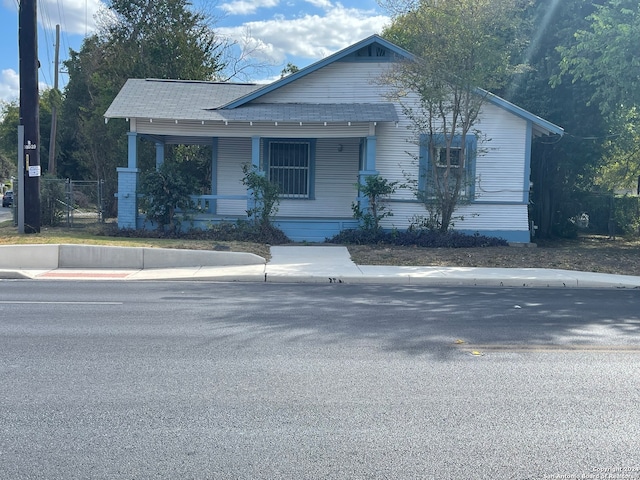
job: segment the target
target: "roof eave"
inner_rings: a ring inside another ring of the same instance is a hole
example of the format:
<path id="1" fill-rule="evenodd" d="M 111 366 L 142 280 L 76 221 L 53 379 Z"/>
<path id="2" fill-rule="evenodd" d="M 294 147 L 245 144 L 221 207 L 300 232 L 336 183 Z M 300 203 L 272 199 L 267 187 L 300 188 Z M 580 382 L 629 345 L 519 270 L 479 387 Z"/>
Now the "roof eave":
<path id="1" fill-rule="evenodd" d="M 492 93 L 482 89 L 477 89 L 489 102 L 514 114 L 519 117 L 531 122 L 536 126 L 535 130 L 540 133 L 536 136 L 545 135 L 558 135 L 563 136 L 565 132 L 563 128 L 548 121 Z"/>

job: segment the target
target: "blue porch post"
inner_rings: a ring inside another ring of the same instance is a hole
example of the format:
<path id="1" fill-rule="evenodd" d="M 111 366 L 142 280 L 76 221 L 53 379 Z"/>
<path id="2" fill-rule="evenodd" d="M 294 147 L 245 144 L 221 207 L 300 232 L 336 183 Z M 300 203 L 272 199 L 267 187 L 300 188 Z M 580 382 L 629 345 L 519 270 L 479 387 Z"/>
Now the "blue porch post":
<path id="1" fill-rule="evenodd" d="M 374 176 L 378 174 L 376 170 L 376 156 L 377 138 L 375 135 L 366 136 L 365 147 L 365 152 L 363 170 L 359 170 L 359 185 L 366 185 L 366 178 L 370 176 Z M 367 212 L 369 208 L 369 198 L 361 196 L 359 198 L 360 207 L 363 212 Z"/>
<path id="2" fill-rule="evenodd" d="M 159 170 L 165 159 L 165 146 L 164 144 L 160 142 L 156 142 L 155 144 L 156 152 L 156 170 Z"/>
<path id="3" fill-rule="evenodd" d="M 218 137 L 213 137 L 211 144 L 212 153 L 211 164 L 211 195 L 217 195 L 218 191 L 217 187 L 218 181 Z M 215 214 L 217 213 L 217 200 L 211 199 L 209 206 L 209 212 Z"/>
<path id="4" fill-rule="evenodd" d="M 117 168 L 118 180 L 118 191 L 117 195 L 118 201 L 118 228 L 123 229 L 136 229 L 138 208 L 137 197 L 137 189 L 139 170 L 137 167 L 137 132 L 128 132 L 128 166 Z"/>
<path id="5" fill-rule="evenodd" d="M 260 171 L 260 136 L 252 136 L 252 147 L 251 166 L 253 170 L 262 174 L 263 172 Z M 247 212 L 251 212 L 255 210 L 256 207 L 256 203 L 254 198 L 252 189 L 248 188 L 247 191 Z M 255 220 L 251 214 L 251 220 Z"/>

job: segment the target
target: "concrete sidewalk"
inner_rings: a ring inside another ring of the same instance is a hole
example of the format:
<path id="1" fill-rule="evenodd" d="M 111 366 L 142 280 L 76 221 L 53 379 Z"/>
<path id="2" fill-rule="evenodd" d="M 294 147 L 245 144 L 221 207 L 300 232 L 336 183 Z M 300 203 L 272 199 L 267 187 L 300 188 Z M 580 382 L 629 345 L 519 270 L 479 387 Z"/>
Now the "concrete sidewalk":
<path id="1" fill-rule="evenodd" d="M 270 262 L 259 256 L 243 253 L 163 249 L 91 246 L 85 245 L 27 245 L 22 246 L 0 246 L 0 279 L 87 280 L 181 280 L 298 283 L 393 284 L 397 285 L 539 287 L 640 288 L 640 277 L 537 268 L 517 269 L 495 268 L 359 266 L 352 261 L 346 248 L 339 246 L 272 246 Z"/>

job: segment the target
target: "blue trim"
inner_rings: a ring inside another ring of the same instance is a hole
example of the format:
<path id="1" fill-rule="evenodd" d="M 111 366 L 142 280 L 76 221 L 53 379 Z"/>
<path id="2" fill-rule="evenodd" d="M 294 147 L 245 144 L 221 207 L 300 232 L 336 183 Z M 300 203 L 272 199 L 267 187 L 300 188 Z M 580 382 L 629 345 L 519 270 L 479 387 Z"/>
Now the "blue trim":
<path id="1" fill-rule="evenodd" d="M 296 198 L 283 197 L 282 200 L 315 200 L 315 185 L 316 181 L 315 177 L 316 149 L 316 139 L 310 138 L 280 138 L 275 137 L 271 138 L 263 138 L 264 164 L 264 168 L 265 175 L 269 176 L 269 167 L 270 163 L 269 154 L 269 142 L 280 142 L 284 143 L 288 142 L 303 143 L 309 143 L 309 175 L 308 196 Z"/>
<path id="2" fill-rule="evenodd" d="M 530 179 L 531 173 L 531 164 L 532 144 L 533 126 L 531 121 L 527 121 L 527 126 L 525 142 L 525 160 L 523 182 L 523 202 L 527 205 L 529 202 Z"/>
<path id="3" fill-rule="evenodd" d="M 528 205 L 528 203 L 524 203 L 519 201 L 485 201 L 477 199 L 473 201 L 474 204 L 483 205 Z M 395 199 L 391 198 L 384 201 L 391 203 L 419 204 L 422 204 L 422 202 L 416 199 Z"/>
<path id="4" fill-rule="evenodd" d="M 294 242 L 324 242 L 327 238 L 331 238 L 343 230 L 359 228 L 358 222 L 352 218 L 330 218 L 308 219 L 294 218 L 288 219 L 274 219 L 274 225 L 282 230 Z M 501 238 L 509 242 L 518 243 L 530 243 L 530 234 L 528 230 L 501 230 L 457 229 L 455 230 L 468 235 L 480 234 L 491 237 Z M 246 217 L 239 218 L 235 217 L 215 218 L 208 216 L 195 217 L 183 222 L 183 228 L 197 228 L 206 230 L 213 224 L 225 222 L 247 221 Z M 139 215 L 136 223 L 138 229 L 155 230 L 158 226 L 146 221 L 144 215 Z M 134 228 L 132 219 L 130 223 L 119 228 Z"/>
<path id="5" fill-rule="evenodd" d="M 468 189 L 465 186 L 465 195 L 471 202 L 475 201 L 476 168 L 477 146 L 477 140 L 475 135 L 467 134 L 466 138 L 465 155 L 465 160 L 466 180 L 469 184 Z M 421 134 L 419 148 L 418 187 L 419 191 L 424 192 L 427 190 L 426 178 L 431 174 L 432 168 L 429 147 L 429 134 Z M 434 139 L 436 146 L 445 145 L 445 139 L 443 134 L 434 134 Z M 461 144 L 461 135 L 455 135 L 452 140 L 452 147 L 459 147 Z"/>
<path id="6" fill-rule="evenodd" d="M 365 166 L 364 170 L 376 171 L 377 140 L 377 136 L 367 136 L 366 139 L 366 147 Z"/>
<path id="7" fill-rule="evenodd" d="M 128 168 L 133 169 L 137 168 L 137 137 L 138 137 L 136 132 L 127 132 L 128 140 Z"/>
<path id="8" fill-rule="evenodd" d="M 260 136 L 252 136 L 251 139 L 252 143 L 251 162 L 252 166 L 255 170 L 260 171 Z M 256 203 L 253 196 L 253 190 L 248 187 L 247 190 L 247 213 L 253 211 L 256 207 Z"/>
<path id="9" fill-rule="evenodd" d="M 218 191 L 217 187 L 218 181 L 218 172 L 219 142 L 217 137 L 213 137 L 211 140 L 211 148 L 212 152 L 211 163 L 211 195 L 217 195 Z M 211 200 L 209 208 L 210 212 L 215 214 L 217 210 L 217 200 Z"/>
<path id="10" fill-rule="evenodd" d="M 358 223 L 354 218 L 348 219 L 311 219 L 307 220 L 303 219 L 276 219 L 273 224 L 281 229 L 292 241 L 301 242 L 324 242 L 327 238 L 331 238 L 343 230 L 358 228 Z"/>
<path id="11" fill-rule="evenodd" d="M 165 147 L 164 143 L 158 142 L 155 143 L 156 151 L 156 169 L 158 170 L 164 162 L 165 158 Z"/>
<path id="12" fill-rule="evenodd" d="M 340 51 L 297 72 L 265 86 L 249 94 L 239 98 L 221 107 L 223 109 L 232 109 L 243 105 L 293 82 L 330 64 L 356 53 L 360 49 L 376 43 L 387 49 L 392 53 L 407 59 L 415 59 L 414 55 L 377 35 L 373 35 L 365 39 Z"/>
<path id="13" fill-rule="evenodd" d="M 251 160 L 252 166 L 259 170 L 260 168 L 260 137 L 258 136 L 251 137 L 252 141 L 252 153 Z"/>

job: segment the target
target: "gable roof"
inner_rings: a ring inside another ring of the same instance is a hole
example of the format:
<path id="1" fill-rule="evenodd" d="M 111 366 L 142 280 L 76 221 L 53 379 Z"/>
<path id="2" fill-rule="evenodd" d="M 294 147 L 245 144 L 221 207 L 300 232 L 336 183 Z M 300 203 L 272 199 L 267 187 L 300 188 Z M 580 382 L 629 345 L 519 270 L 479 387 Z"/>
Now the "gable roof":
<path id="1" fill-rule="evenodd" d="M 232 109 L 240 107 L 256 99 L 276 90 L 318 70 L 328 65 L 351 55 L 368 46 L 379 45 L 388 50 L 398 57 L 409 60 L 415 59 L 415 55 L 390 42 L 378 35 L 373 35 L 301 70 L 270 84 L 261 87 L 220 107 L 222 109 Z M 541 118 L 514 104 L 485 90 L 478 88 L 477 92 L 489 102 L 527 121 L 532 122 L 534 136 L 555 134 L 563 135 L 564 131 L 561 127 Z"/>
<path id="2" fill-rule="evenodd" d="M 355 54 L 366 47 L 379 46 L 398 58 L 412 60 L 414 55 L 378 35 L 373 35 L 292 74 L 267 85 L 152 79 L 129 79 L 111 104 L 104 116 L 108 118 L 157 118 L 177 120 L 217 121 L 338 122 L 397 121 L 397 115 L 392 104 L 251 104 L 252 101 L 298 80 L 326 66 Z M 476 91 L 492 104 L 531 123 L 534 136 L 557 134 L 564 135 L 564 129 L 479 87 Z"/>
<path id="3" fill-rule="evenodd" d="M 294 73 L 262 87 L 242 97 L 236 99 L 221 107 L 224 109 L 233 109 L 241 106 L 271 92 L 296 81 L 326 66 L 351 55 L 368 46 L 377 44 L 388 50 L 401 58 L 410 59 L 414 58 L 414 55 L 392 43 L 377 35 L 373 35 L 369 37 L 327 57 Z"/>

